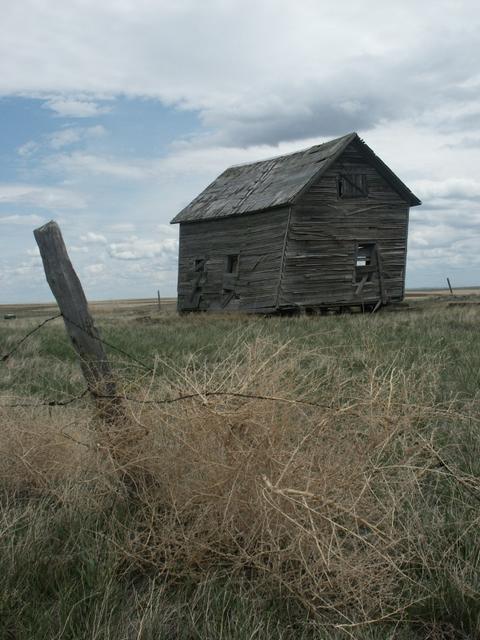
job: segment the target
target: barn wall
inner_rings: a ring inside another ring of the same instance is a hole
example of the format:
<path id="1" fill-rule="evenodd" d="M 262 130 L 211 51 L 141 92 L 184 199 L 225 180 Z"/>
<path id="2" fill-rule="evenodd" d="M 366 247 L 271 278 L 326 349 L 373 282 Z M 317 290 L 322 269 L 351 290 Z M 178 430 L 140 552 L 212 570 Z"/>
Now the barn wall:
<path id="1" fill-rule="evenodd" d="M 316 183 L 309 187 L 293 208 L 287 241 L 285 263 L 281 282 L 280 305 L 287 307 L 293 305 L 303 306 L 329 304 L 357 304 L 375 302 L 380 298 L 382 284 L 385 297 L 393 301 L 403 299 L 404 289 L 409 206 L 365 160 L 353 142 L 333 166 Z M 357 243 L 375 242 L 379 250 L 383 283 L 375 273 L 371 282 L 365 283 L 361 292 L 356 294 L 357 285 L 353 283 Z M 363 173 L 367 175 L 368 187 L 368 197 L 341 200 L 337 193 L 337 178 L 340 173 Z"/>
<path id="2" fill-rule="evenodd" d="M 283 208 L 262 213 L 191 223 L 181 223 L 180 228 L 179 270 L 178 289 L 178 307 L 180 311 L 196 308 L 202 310 L 238 309 L 248 311 L 271 311 L 276 305 L 279 280 L 289 209 Z M 239 254 L 238 275 L 225 276 L 227 255 Z M 206 258 L 204 274 L 200 276 L 194 271 L 196 259 Z M 225 292 L 225 286 L 233 291 Z"/>

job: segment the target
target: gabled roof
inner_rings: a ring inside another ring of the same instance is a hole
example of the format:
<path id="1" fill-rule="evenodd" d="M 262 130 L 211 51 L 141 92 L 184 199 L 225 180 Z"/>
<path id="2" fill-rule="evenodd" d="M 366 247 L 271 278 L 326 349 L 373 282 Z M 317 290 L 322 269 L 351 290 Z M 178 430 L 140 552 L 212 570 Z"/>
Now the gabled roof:
<path id="1" fill-rule="evenodd" d="M 404 184 L 374 153 L 359 137 L 355 132 L 333 140 L 298 152 L 258 162 L 229 167 L 186 207 L 175 216 L 171 223 L 200 221 L 250 213 L 292 204 L 312 182 L 318 179 L 354 140 L 359 143 L 367 159 L 393 188 L 412 206 L 422 203 Z"/>

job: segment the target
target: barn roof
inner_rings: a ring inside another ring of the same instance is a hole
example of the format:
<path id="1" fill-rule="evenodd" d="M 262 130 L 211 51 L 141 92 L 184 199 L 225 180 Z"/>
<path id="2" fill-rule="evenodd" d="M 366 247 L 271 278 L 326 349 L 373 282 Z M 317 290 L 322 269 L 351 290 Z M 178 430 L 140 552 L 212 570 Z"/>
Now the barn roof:
<path id="1" fill-rule="evenodd" d="M 267 160 L 229 167 L 188 205 L 173 218 L 172 223 L 200 221 L 250 213 L 291 204 L 314 181 L 319 178 L 340 155 L 353 140 L 357 141 L 368 159 L 399 194 L 413 207 L 421 202 L 406 186 L 374 153 L 359 137 L 355 132 L 301 151 Z"/>

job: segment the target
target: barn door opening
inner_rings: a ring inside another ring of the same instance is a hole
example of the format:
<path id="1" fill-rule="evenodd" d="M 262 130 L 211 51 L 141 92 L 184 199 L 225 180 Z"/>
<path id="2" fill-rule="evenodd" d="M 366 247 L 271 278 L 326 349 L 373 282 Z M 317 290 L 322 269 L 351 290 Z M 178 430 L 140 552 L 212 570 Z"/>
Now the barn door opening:
<path id="1" fill-rule="evenodd" d="M 356 249 L 355 266 L 353 280 L 353 284 L 356 285 L 355 294 L 357 296 L 367 293 L 369 297 L 377 293 L 371 290 L 377 287 L 378 283 L 376 275 L 378 270 L 376 243 L 363 243 L 357 243 Z"/>
<path id="2" fill-rule="evenodd" d="M 240 256 L 239 254 L 231 254 L 226 256 L 223 278 L 222 295 L 222 307 L 224 308 L 234 299 L 238 297 L 237 291 L 236 289 L 238 280 Z"/>
<path id="3" fill-rule="evenodd" d="M 383 305 L 386 301 L 386 295 L 383 270 L 382 257 L 378 245 L 373 242 L 363 242 L 357 243 L 356 250 L 355 265 L 353 279 L 353 283 L 356 287 L 355 291 L 355 295 L 378 299 Z"/>
<path id="4" fill-rule="evenodd" d="M 202 289 L 206 281 L 206 266 L 207 260 L 203 257 L 194 259 L 192 279 L 192 286 L 189 298 L 188 305 L 190 309 L 199 309 L 202 298 Z"/>

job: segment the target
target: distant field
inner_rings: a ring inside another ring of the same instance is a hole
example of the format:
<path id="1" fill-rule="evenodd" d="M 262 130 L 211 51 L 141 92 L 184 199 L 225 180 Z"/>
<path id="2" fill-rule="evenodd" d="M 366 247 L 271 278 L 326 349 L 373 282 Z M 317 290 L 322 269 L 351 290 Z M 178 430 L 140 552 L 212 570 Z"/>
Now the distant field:
<path id="1" fill-rule="evenodd" d="M 93 313 L 103 315 L 111 313 L 129 314 L 159 312 L 158 302 L 156 298 L 110 300 L 102 301 L 89 301 Z M 30 304 L 0 304 L 0 315 L 7 313 L 15 313 L 22 317 L 29 317 L 47 315 L 54 312 L 57 307 L 55 303 L 46 303 Z M 406 301 L 422 298 L 434 298 L 440 296 L 451 296 L 448 289 L 414 289 L 406 291 Z M 453 293 L 459 296 L 480 296 L 480 287 L 456 288 Z M 176 298 L 163 298 L 161 302 L 161 311 L 176 311 Z"/>
<path id="2" fill-rule="evenodd" d="M 159 308 L 157 299 L 132 299 L 100 301 L 90 301 L 89 304 L 93 314 L 100 314 L 119 313 L 123 315 L 139 313 L 158 312 Z M 14 313 L 21 317 L 26 317 L 41 316 L 55 313 L 57 307 L 56 303 L 23 304 L 6 304 L 0 305 L 0 313 L 2 316 L 7 313 Z M 176 298 L 166 298 L 161 301 L 161 305 L 160 309 L 163 311 L 174 311 L 176 307 Z"/>
<path id="3" fill-rule="evenodd" d="M 0 638 L 23 640 L 52 638 L 106 640 L 271 640 L 385 640 L 463 639 L 480 637 L 480 565 L 478 523 L 480 492 L 480 305 L 449 307 L 453 299 L 438 290 L 430 292 L 408 292 L 408 304 L 394 313 L 289 318 L 199 314 L 176 316 L 175 301 L 137 300 L 94 302 L 90 304 L 103 338 L 136 358 L 135 362 L 107 345 L 125 412 L 125 422 L 108 426 L 98 420 L 93 402 L 87 395 L 64 407 L 48 406 L 50 400 L 68 401 L 80 395 L 86 385 L 60 318 L 29 337 L 0 369 Z M 55 305 L 0 306 L 0 355 L 9 351 L 29 331 L 55 312 Z M 477 302 L 479 290 L 459 290 L 456 301 Z M 16 320 L 2 320 L 7 311 L 17 314 Z"/>
<path id="4" fill-rule="evenodd" d="M 414 289 L 406 291 L 406 300 L 411 299 L 427 297 L 446 296 L 451 296 L 449 289 L 420 289 L 414 290 Z M 459 296 L 465 296 L 480 295 L 480 287 L 468 287 L 464 288 L 453 288 L 454 295 Z"/>

